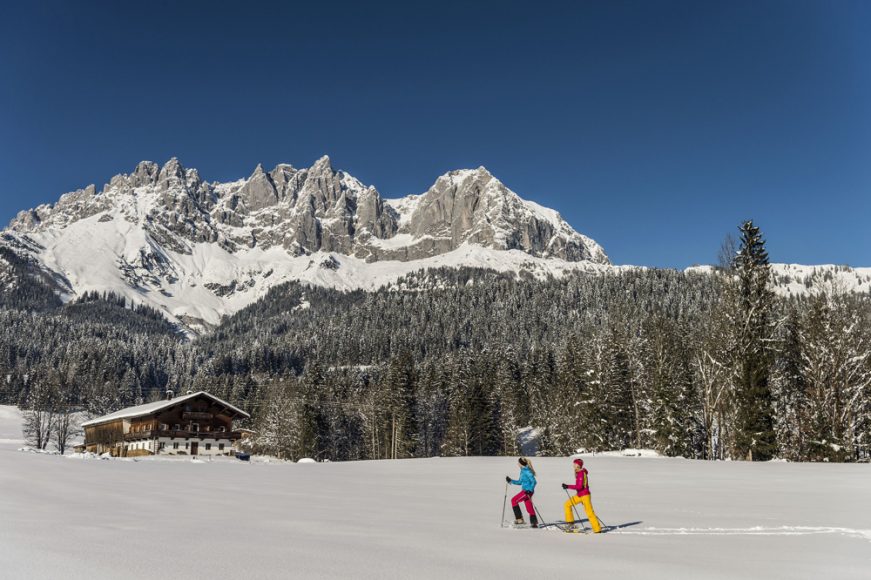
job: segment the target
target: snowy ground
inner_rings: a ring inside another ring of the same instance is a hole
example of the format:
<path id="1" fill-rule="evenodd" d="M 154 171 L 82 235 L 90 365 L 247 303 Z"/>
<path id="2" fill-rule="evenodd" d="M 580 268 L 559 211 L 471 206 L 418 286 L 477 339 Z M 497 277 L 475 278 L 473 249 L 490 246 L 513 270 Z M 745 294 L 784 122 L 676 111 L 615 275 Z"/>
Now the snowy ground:
<path id="1" fill-rule="evenodd" d="M 513 458 L 467 458 L 296 465 L 280 463 L 194 462 L 187 460 L 88 460 L 19 452 L 10 437 L 12 412 L 0 410 L 0 490 L 0 576 L 7 578 L 343 578 L 563 578 L 573 575 L 653 580 L 663 578 L 868 578 L 871 550 L 871 465 L 712 463 L 653 458 L 589 457 L 594 503 L 604 522 L 625 528 L 599 536 L 569 535 L 554 531 L 499 528 L 505 475 L 517 473 Z M 570 480 L 570 464 L 564 457 L 535 460 L 540 486 L 535 498 L 545 519 L 558 518 L 565 497 L 558 483 Z"/>
<path id="2" fill-rule="evenodd" d="M 23 444 L 22 433 L 22 420 L 21 413 L 17 407 L 12 406 L 0 405 L 0 445 L 0 449 L 5 449 L 11 446 L 19 446 Z"/>

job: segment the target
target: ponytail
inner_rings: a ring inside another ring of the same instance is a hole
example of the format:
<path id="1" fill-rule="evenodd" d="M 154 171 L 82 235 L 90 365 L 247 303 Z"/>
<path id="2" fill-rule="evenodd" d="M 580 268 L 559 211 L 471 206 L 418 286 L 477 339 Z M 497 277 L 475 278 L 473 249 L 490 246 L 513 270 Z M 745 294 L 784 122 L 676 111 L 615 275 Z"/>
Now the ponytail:
<path id="1" fill-rule="evenodd" d="M 531 462 L 528 458 L 524 457 L 520 457 L 518 461 L 524 466 L 529 468 L 533 475 L 534 477 L 536 474 Z"/>

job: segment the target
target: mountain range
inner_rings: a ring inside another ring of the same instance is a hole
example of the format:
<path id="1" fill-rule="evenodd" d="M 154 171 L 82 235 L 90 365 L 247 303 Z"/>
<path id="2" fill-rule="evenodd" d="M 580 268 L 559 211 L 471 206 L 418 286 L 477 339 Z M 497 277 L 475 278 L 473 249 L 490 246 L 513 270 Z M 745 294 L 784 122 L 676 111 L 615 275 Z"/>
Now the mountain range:
<path id="1" fill-rule="evenodd" d="M 221 317 L 252 303 L 277 284 L 294 279 L 342 289 L 371 289 L 394 281 L 405 274 L 430 267 L 471 266 L 548 275 L 576 269 L 597 269 L 611 264 L 602 247 L 576 231 L 556 212 L 519 197 L 483 167 L 449 172 L 439 177 L 425 193 L 385 200 L 376 189 L 333 167 L 325 155 L 307 169 L 281 163 L 268 172 L 259 164 L 248 178 L 227 183 L 209 182 L 174 158 L 161 166 L 151 161 L 140 162 L 131 173 L 115 175 L 100 191 L 93 185 L 65 194 L 55 203 L 20 212 L 2 233 L 2 246 L 32 265 L 42 278 L 51 280 L 64 300 L 91 291 L 111 291 L 163 310 L 170 319 L 195 330 L 219 324 Z"/>
<path id="2" fill-rule="evenodd" d="M 173 322 L 196 334 L 218 325 L 222 318 L 262 298 L 271 287 L 292 280 L 345 290 L 372 289 L 395 283 L 405 275 L 429 268 L 470 266 L 539 277 L 560 276 L 568 272 L 620 271 L 634 266 L 613 266 L 601 245 L 573 229 L 557 212 L 520 197 L 483 167 L 451 171 L 438 177 L 427 192 L 385 200 L 375 188 L 334 167 L 325 155 L 307 169 L 281 163 L 268 172 L 259 164 L 248 178 L 226 183 L 208 181 L 173 157 L 162 166 L 150 161 L 140 162 L 131 173 L 115 175 L 100 191 L 93 185 L 65 194 L 55 203 L 20 212 L 2 233 L 0 240 L 0 283 L 13 286 L 24 271 L 48 285 L 65 301 L 90 292 L 111 292 L 158 309 Z M 817 281 L 835 279 L 850 290 L 871 290 L 871 270 L 832 266 L 775 265 L 775 281 L 781 293 L 803 293 Z"/>

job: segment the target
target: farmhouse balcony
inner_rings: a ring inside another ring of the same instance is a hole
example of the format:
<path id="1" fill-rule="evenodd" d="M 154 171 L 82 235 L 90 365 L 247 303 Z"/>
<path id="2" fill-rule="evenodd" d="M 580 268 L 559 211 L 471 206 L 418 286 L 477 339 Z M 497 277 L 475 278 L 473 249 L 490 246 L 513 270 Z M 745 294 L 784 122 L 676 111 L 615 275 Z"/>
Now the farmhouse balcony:
<path id="1" fill-rule="evenodd" d="M 125 441 L 154 439 L 159 437 L 188 439 L 192 438 L 203 439 L 219 439 L 236 440 L 241 439 L 242 435 L 240 431 L 196 431 L 174 430 L 142 430 L 144 431 L 131 432 L 124 434 Z"/>

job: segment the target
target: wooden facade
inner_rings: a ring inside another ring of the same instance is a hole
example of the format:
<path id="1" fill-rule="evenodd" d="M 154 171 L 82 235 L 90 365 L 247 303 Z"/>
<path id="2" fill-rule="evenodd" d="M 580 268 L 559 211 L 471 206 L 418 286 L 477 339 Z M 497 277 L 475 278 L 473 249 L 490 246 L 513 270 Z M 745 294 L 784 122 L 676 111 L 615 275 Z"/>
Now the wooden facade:
<path id="1" fill-rule="evenodd" d="M 107 452 L 114 456 L 133 456 L 159 454 L 182 455 L 231 455 L 235 452 L 234 446 L 243 436 L 242 432 L 233 430 L 233 420 L 249 417 L 247 413 L 205 392 L 201 391 L 176 398 L 122 410 L 84 424 L 85 436 L 84 446 L 87 451 L 100 454 Z"/>

